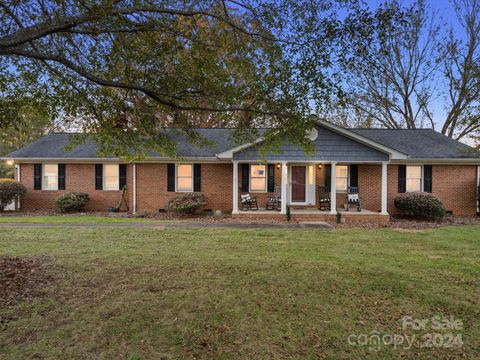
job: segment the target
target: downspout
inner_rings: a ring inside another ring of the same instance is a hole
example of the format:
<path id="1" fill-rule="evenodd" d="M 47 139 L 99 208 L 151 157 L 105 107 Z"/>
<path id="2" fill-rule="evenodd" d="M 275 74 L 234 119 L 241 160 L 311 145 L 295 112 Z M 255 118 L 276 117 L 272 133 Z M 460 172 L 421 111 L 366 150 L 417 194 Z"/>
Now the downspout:
<path id="1" fill-rule="evenodd" d="M 477 215 L 480 215 L 480 166 L 477 166 Z"/>
<path id="2" fill-rule="evenodd" d="M 136 204 L 137 200 L 137 196 L 136 179 L 136 165 L 134 162 L 132 167 L 133 177 L 133 186 L 132 184 L 133 190 L 133 213 L 136 213 L 137 208 Z"/>

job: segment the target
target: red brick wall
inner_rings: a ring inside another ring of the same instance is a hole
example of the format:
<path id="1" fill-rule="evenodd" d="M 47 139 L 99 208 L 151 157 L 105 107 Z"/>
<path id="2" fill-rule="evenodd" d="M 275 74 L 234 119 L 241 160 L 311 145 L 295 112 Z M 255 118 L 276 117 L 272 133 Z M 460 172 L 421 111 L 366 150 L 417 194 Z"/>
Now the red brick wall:
<path id="1" fill-rule="evenodd" d="M 95 171 L 94 164 L 66 164 L 66 191 L 45 191 L 33 189 L 33 164 L 21 164 L 21 181 L 26 185 L 28 192 L 26 197 L 22 204 L 22 209 L 55 209 L 55 199 L 64 192 L 78 191 L 88 193 L 92 199 L 88 205 L 88 210 L 104 210 L 109 207 L 116 206 L 122 195 L 119 191 L 95 190 Z M 447 210 L 452 210 L 455 215 L 468 215 L 473 216 L 476 212 L 476 166 L 470 165 L 433 165 L 433 193 L 443 201 Z M 167 192 L 167 165 L 163 163 L 145 163 L 136 165 L 137 171 L 137 211 L 156 211 L 161 208 L 165 208 L 168 200 L 178 194 L 171 192 Z M 207 196 L 208 202 L 206 208 L 213 209 L 219 209 L 227 212 L 232 210 L 232 191 L 233 172 L 231 164 L 211 164 L 203 163 L 202 168 L 202 192 Z M 359 164 L 359 185 L 363 208 L 374 211 L 380 210 L 381 204 L 381 165 L 369 165 Z M 396 212 L 393 202 L 394 198 L 398 193 L 398 165 L 388 165 L 388 210 L 391 214 Z M 133 205 L 132 180 L 132 165 L 127 165 L 127 181 L 129 205 Z M 320 169 L 316 165 L 316 185 L 324 185 L 325 166 Z M 258 198 L 259 207 L 264 207 L 267 193 L 251 193 Z M 281 185 L 281 169 L 275 168 L 276 185 Z M 344 202 L 345 195 L 340 192 L 337 196 L 337 206 L 341 207 Z M 241 185 L 241 166 L 239 172 L 239 188 Z"/>
<path id="2" fill-rule="evenodd" d="M 121 198 L 121 191 L 111 191 L 95 190 L 95 164 L 66 164 L 66 190 L 52 191 L 34 190 L 34 164 L 20 164 L 21 177 L 21 181 L 27 188 L 27 193 L 26 198 L 22 201 L 21 208 L 26 210 L 45 209 L 56 209 L 55 201 L 57 197 L 67 192 L 84 192 L 90 194 L 90 200 L 87 206 L 87 210 L 101 210 L 105 211 L 108 207 L 116 207 Z M 132 189 L 132 166 L 127 164 L 127 188 Z M 132 193 L 129 189 L 128 195 L 130 208 L 132 204 Z"/>
<path id="3" fill-rule="evenodd" d="M 472 216 L 476 214 L 476 185 L 477 177 L 476 172 L 477 167 L 473 165 L 432 165 L 432 193 L 440 198 L 444 204 L 446 209 L 452 211 L 454 215 L 463 216 Z M 398 194 L 398 165 L 388 165 L 388 211 L 392 214 L 397 213 L 394 203 L 394 199 Z"/>
<path id="4" fill-rule="evenodd" d="M 167 163 L 144 163 L 142 164 L 136 164 L 137 174 L 137 211 L 156 211 L 159 209 L 165 209 L 168 200 L 182 193 L 167 192 Z M 203 163 L 201 166 L 201 193 L 205 194 L 208 202 L 205 208 L 216 210 L 221 210 L 231 212 L 232 208 L 233 182 L 233 168 L 232 164 L 211 164 Z"/>

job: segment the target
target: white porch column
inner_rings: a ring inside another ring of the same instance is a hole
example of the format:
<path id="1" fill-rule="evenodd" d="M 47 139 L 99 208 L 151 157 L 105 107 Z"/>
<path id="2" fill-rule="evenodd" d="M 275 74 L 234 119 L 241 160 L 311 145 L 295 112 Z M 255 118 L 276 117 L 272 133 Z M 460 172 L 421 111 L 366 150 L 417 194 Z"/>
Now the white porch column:
<path id="1" fill-rule="evenodd" d="M 137 195 L 136 176 L 136 165 L 134 162 L 132 165 L 132 176 L 133 198 L 133 213 L 136 213 L 137 211 Z"/>
<path id="2" fill-rule="evenodd" d="M 381 214 L 384 215 L 388 215 L 387 206 L 387 163 L 383 161 L 382 166 L 382 174 L 381 195 Z"/>
<path id="3" fill-rule="evenodd" d="M 233 207 L 232 214 L 238 214 L 238 161 L 233 161 Z"/>
<path id="4" fill-rule="evenodd" d="M 331 180 L 330 191 L 331 191 L 330 195 L 331 199 L 331 203 L 330 205 L 331 209 L 330 213 L 332 214 L 336 214 L 337 212 L 336 197 L 336 162 L 332 162 L 331 165 Z"/>
<path id="5" fill-rule="evenodd" d="M 287 186 L 288 182 L 287 162 L 283 161 L 282 164 L 281 188 L 281 214 L 287 214 Z"/>

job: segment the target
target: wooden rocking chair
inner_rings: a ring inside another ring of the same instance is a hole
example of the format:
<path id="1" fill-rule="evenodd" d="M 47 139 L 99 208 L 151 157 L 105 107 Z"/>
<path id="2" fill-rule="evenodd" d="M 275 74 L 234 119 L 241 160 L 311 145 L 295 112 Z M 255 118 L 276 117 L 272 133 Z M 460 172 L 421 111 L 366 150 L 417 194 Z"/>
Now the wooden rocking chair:
<path id="1" fill-rule="evenodd" d="M 320 211 L 327 211 L 331 209 L 331 199 L 330 190 L 328 187 L 324 186 L 318 186 L 318 207 Z"/>
<path id="2" fill-rule="evenodd" d="M 361 200 L 359 195 L 359 191 L 358 187 L 349 187 L 347 188 L 346 201 L 346 210 L 349 211 L 350 206 L 352 206 L 356 207 L 358 212 L 362 211 L 361 210 Z"/>
<path id="3" fill-rule="evenodd" d="M 241 194 L 240 197 L 241 206 L 240 210 L 244 211 L 249 210 L 258 210 L 258 205 L 256 197 L 251 197 L 249 193 L 244 193 L 246 194 Z"/>
<path id="4" fill-rule="evenodd" d="M 274 188 L 274 192 L 273 195 L 267 195 L 266 198 L 266 202 L 265 209 L 268 210 L 275 210 L 280 211 L 281 209 L 281 190 L 280 186 L 276 185 Z"/>

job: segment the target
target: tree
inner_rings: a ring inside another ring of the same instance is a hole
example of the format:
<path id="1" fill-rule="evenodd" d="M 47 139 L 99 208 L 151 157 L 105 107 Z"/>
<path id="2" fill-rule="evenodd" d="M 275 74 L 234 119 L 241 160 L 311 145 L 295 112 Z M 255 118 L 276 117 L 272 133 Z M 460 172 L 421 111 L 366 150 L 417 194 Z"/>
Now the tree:
<path id="1" fill-rule="evenodd" d="M 343 69 L 348 73 L 344 80 L 346 87 L 346 95 L 342 103 L 349 120 L 369 126 L 379 126 L 389 128 L 413 128 L 429 126 L 452 138 L 461 139 L 465 137 L 473 137 L 480 129 L 479 107 L 480 101 L 480 0 L 455 0 L 455 11 L 465 34 L 454 33 L 451 29 L 447 37 L 441 30 L 446 26 L 440 26 L 436 20 L 436 15 L 425 6 L 424 1 L 418 0 L 411 8 L 405 9 L 396 1 L 381 7 L 373 14 L 365 14 L 372 26 L 363 29 L 366 33 L 363 38 L 356 37 L 346 43 L 353 48 L 351 54 L 342 60 Z M 439 99 L 444 103 L 445 117 L 439 120 L 439 113 L 435 114 L 434 108 Z M 357 27 L 366 22 L 365 18 Z"/>
<path id="2" fill-rule="evenodd" d="M 81 118 L 81 127 L 101 143 L 101 152 L 127 156 L 126 148 L 138 155 L 152 149 L 172 153 L 174 145 L 161 129 L 174 127 L 195 143 L 205 143 L 192 129 L 199 125 L 236 127 L 240 136 L 255 127 L 267 124 L 277 129 L 266 133 L 267 140 L 286 133 L 294 142 L 307 143 L 305 135 L 314 123 L 308 115 L 314 107 L 324 106 L 335 86 L 329 79 L 328 70 L 331 66 L 330 50 L 333 42 L 339 38 L 341 24 L 336 13 L 340 3 L 354 12 L 356 1 L 316 0 L 176 0 L 154 1 L 72 0 L 68 1 L 40 0 L 24 2 L 0 0 L 0 69 L 4 74 L 0 79 L 1 91 L 6 94 L 28 93 L 31 97 L 50 100 L 55 99 L 55 111 L 61 111 L 64 120 Z M 0 117 L 0 126 L 4 126 L 8 119 Z"/>
<path id="3" fill-rule="evenodd" d="M 5 119 L 8 119 L 8 124 L 0 128 L 0 156 L 4 156 L 11 152 L 36 140 L 50 131 L 61 130 L 52 120 L 49 115 L 44 103 L 39 102 L 35 99 L 27 97 L 20 96 L 16 98 L 0 98 L 0 116 Z M 0 162 L 0 178 L 13 178 L 13 166 Z"/>

